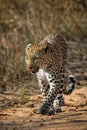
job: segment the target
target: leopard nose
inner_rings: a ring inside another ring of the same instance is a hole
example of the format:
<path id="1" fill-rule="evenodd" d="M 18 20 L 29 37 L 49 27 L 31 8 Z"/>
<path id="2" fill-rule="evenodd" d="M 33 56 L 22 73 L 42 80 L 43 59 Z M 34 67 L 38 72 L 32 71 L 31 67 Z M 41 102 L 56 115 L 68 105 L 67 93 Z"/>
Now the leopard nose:
<path id="1" fill-rule="evenodd" d="M 33 69 L 33 67 L 32 66 L 28 66 L 27 69 L 30 73 Z"/>
<path id="2" fill-rule="evenodd" d="M 27 67 L 27 70 L 29 70 L 33 68 L 33 67 L 29 65 L 25 66 Z"/>
<path id="3" fill-rule="evenodd" d="M 33 66 L 29 66 L 26 68 L 31 69 L 33 68 Z"/>
<path id="4" fill-rule="evenodd" d="M 30 66 L 29 69 L 32 69 L 34 67 Z"/>

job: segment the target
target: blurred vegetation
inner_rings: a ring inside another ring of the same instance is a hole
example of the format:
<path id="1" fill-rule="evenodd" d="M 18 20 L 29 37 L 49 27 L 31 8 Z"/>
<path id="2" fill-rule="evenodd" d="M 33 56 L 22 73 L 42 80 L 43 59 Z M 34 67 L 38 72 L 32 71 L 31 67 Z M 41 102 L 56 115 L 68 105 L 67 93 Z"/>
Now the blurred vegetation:
<path id="1" fill-rule="evenodd" d="M 70 59 L 74 58 L 78 58 L 81 57 L 82 59 L 87 58 L 87 50 L 86 52 L 87 46 L 87 1 L 85 0 L 52 0 L 4 0 L 0 0 L 0 50 L 0 79 L 2 79 L 3 83 L 2 87 L 11 83 L 12 85 L 20 82 L 25 83 L 28 78 L 31 82 L 32 77 L 30 77 L 30 76 L 26 70 L 25 62 L 24 61 L 25 51 L 24 49 L 26 44 L 31 43 L 36 43 L 41 41 L 47 34 L 52 33 L 61 33 L 66 40 L 71 46 L 69 46 L 69 51 Z"/>
<path id="2" fill-rule="evenodd" d="M 19 98 L 19 100 L 21 104 L 24 104 L 29 101 L 29 96 L 28 98 L 30 91 L 25 85 L 24 87 L 22 87 L 19 93 L 20 100 Z"/>

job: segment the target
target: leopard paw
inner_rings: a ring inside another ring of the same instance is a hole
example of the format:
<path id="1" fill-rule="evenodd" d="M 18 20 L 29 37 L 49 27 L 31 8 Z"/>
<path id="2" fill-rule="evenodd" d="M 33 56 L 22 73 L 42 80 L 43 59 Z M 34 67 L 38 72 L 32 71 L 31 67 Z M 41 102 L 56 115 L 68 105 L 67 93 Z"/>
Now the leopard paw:
<path id="1" fill-rule="evenodd" d="M 61 108 L 54 108 L 55 113 L 59 113 L 63 111 L 62 110 Z"/>
<path id="2" fill-rule="evenodd" d="M 54 111 L 52 110 L 47 109 L 46 107 L 42 105 L 39 109 L 38 112 L 39 114 L 46 115 L 53 115 L 54 113 Z"/>

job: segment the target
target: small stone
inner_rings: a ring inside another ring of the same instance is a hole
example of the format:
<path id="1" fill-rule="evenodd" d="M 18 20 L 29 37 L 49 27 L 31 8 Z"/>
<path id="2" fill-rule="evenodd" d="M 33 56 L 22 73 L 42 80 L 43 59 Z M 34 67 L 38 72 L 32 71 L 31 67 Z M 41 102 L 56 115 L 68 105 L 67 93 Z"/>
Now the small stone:
<path id="1" fill-rule="evenodd" d="M 39 127 L 41 127 L 45 124 L 42 123 L 40 123 Z"/>

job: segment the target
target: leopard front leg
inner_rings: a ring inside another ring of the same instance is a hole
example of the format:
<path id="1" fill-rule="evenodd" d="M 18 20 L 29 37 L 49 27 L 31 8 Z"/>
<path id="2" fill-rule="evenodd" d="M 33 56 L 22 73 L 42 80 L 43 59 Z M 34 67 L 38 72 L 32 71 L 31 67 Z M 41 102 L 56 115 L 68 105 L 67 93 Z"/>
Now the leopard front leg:
<path id="1" fill-rule="evenodd" d="M 39 81 L 39 85 L 41 89 L 41 91 L 43 98 L 43 103 L 45 101 L 49 92 L 50 86 L 48 82 L 45 80 L 47 79 Z"/>
<path id="2" fill-rule="evenodd" d="M 38 73 L 37 71 L 37 76 L 39 87 L 40 87 L 43 98 L 43 103 L 44 101 L 47 97 L 50 87 L 50 86 L 46 77 L 45 72 L 41 69 L 39 69 Z"/>
<path id="3" fill-rule="evenodd" d="M 58 83 L 57 85 L 53 83 L 50 84 L 50 89 L 46 99 L 45 99 L 43 103 L 39 109 L 38 112 L 44 115 L 49 115 L 54 114 L 55 111 L 51 110 L 50 109 L 52 105 L 53 107 L 53 103 L 58 94 L 60 94 L 61 93 L 59 87 Z"/>
<path id="4" fill-rule="evenodd" d="M 64 99 L 62 94 L 58 94 L 55 100 L 54 99 L 53 108 L 56 113 L 59 112 L 61 112 L 61 110 L 62 112 L 61 107 L 65 105 Z"/>

